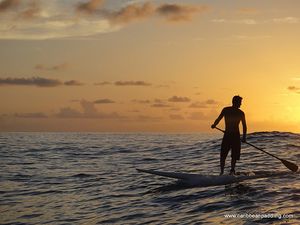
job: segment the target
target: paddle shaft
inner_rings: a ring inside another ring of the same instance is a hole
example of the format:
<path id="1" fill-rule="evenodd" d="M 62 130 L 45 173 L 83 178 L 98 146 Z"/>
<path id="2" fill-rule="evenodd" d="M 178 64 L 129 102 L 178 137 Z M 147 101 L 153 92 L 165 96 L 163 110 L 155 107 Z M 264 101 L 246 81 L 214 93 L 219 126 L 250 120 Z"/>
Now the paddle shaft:
<path id="1" fill-rule="evenodd" d="M 265 153 L 279 160 L 283 160 L 278 157 L 260 148 L 259 148 L 248 142 L 244 142 L 247 144 Z M 225 133 L 225 131 L 217 127 L 215 127 L 216 129 L 224 133 Z"/>
<path id="2" fill-rule="evenodd" d="M 262 149 L 257 147 L 250 143 L 246 142 L 245 143 L 267 154 L 279 160 L 289 169 L 294 172 L 297 172 L 298 170 L 298 166 L 295 164 L 286 160 L 280 158 Z M 215 127 L 215 128 L 224 133 L 225 133 L 225 131 L 217 127 Z"/>

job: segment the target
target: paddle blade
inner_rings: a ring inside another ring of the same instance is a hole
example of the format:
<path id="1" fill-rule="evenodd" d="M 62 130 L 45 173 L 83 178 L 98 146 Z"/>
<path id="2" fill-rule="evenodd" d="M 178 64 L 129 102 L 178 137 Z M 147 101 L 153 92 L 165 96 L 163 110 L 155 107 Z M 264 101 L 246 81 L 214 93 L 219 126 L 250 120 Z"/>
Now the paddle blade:
<path id="1" fill-rule="evenodd" d="M 299 167 L 295 164 L 285 160 L 281 159 L 281 162 L 289 169 L 294 172 L 297 172 L 298 168 Z"/>

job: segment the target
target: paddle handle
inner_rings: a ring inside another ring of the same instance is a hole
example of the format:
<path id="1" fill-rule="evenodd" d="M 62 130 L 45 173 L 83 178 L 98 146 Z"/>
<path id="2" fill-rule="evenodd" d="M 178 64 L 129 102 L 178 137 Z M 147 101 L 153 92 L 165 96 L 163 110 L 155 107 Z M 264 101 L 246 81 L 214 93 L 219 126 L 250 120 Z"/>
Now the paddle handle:
<path id="1" fill-rule="evenodd" d="M 263 152 L 279 160 L 283 160 L 274 155 L 258 147 L 257 147 L 254 145 L 248 142 L 243 142 Z M 215 127 L 216 129 L 224 133 L 225 133 L 225 131 L 217 127 Z"/>

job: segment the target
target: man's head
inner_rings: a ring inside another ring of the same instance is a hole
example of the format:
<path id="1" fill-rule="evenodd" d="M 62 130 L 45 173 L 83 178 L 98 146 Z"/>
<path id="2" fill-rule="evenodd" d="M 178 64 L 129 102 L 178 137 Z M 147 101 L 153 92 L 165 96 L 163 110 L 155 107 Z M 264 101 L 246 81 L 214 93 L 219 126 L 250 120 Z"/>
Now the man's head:
<path id="1" fill-rule="evenodd" d="M 238 96 L 235 96 L 233 97 L 232 102 L 233 107 L 240 108 L 242 100 L 242 97 L 241 97 L 237 95 Z"/>

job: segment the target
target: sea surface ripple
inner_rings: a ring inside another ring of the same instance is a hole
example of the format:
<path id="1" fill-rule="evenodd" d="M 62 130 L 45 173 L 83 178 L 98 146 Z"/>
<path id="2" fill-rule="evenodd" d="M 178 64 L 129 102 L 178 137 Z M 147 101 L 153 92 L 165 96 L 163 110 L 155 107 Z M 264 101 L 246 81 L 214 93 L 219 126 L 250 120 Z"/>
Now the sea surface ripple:
<path id="1" fill-rule="evenodd" d="M 221 135 L 196 133 L 186 134 L 142 133 L 0 133 L 0 161 L 1 165 L 0 182 L 0 224 L 300 224 L 300 184 L 299 173 L 292 173 L 279 161 L 243 143 L 241 159 L 237 164 L 237 171 L 271 172 L 277 175 L 232 184 L 206 187 L 186 187 L 175 180 L 138 172 L 135 168 L 152 169 L 215 175 L 219 174 L 219 150 L 221 142 Z M 280 157 L 300 165 L 300 135 L 286 132 L 260 132 L 249 134 L 248 138 L 249 142 Z M 230 169 L 230 154 L 226 162 L 226 174 Z"/>

